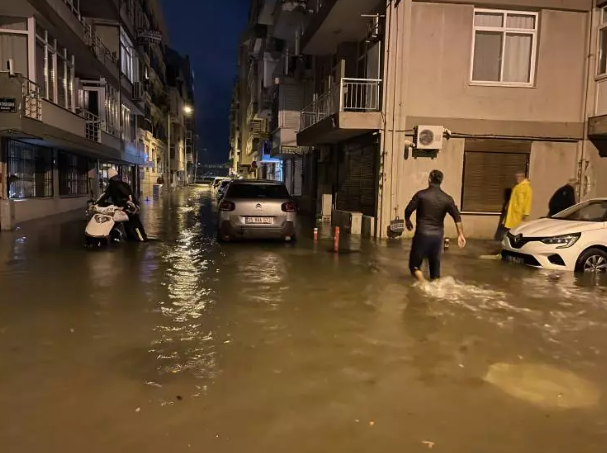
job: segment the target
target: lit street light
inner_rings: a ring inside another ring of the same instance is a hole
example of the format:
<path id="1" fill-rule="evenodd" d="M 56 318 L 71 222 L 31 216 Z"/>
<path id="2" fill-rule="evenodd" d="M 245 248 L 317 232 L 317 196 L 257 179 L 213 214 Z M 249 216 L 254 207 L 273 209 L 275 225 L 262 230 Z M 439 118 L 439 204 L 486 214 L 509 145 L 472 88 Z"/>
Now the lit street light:
<path id="1" fill-rule="evenodd" d="M 167 175 L 165 183 L 170 190 L 171 186 L 171 172 L 170 168 L 171 160 L 171 111 L 169 110 L 167 121 L 168 125 L 167 138 L 167 159 L 166 171 Z M 191 116 L 193 113 L 193 107 L 188 105 L 183 106 L 183 111 L 186 116 Z M 184 181 L 188 180 L 186 177 L 187 167 L 187 160 L 186 151 L 184 145 Z"/>

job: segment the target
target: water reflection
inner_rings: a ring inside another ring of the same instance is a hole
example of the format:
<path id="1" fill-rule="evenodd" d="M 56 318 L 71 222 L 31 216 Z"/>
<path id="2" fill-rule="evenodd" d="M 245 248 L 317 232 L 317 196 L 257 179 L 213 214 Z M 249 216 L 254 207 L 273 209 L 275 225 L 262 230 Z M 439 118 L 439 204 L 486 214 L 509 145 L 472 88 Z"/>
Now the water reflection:
<path id="1" fill-rule="evenodd" d="M 199 202 L 185 196 L 183 192 L 176 197 L 185 205 L 177 205 L 179 209 L 170 209 L 172 231 L 178 232 L 175 238 L 169 238 L 160 246 L 160 254 L 163 272 L 161 285 L 166 287 L 166 299 L 157 300 L 158 310 L 162 315 L 159 325 L 155 327 L 156 337 L 152 342 L 150 352 L 156 359 L 158 363 L 159 380 L 164 380 L 163 375 L 186 373 L 198 379 L 213 379 L 218 371 L 213 331 L 205 326 L 205 320 L 214 301 L 211 286 L 213 279 L 213 272 L 210 268 L 212 248 L 207 245 L 203 235 L 199 214 L 201 206 Z M 192 392 L 198 394 L 199 386 Z"/>
<path id="2" fill-rule="evenodd" d="M 145 204 L 143 214 L 146 229 L 158 241 L 143 245 L 129 244 L 94 253 L 81 249 L 82 222 L 49 230 L 47 235 L 30 228 L 0 238 L 0 360 L 3 367 L 0 445 L 10 445 L 12 453 L 81 451 L 93 445 L 93 452 L 141 450 L 152 453 L 201 449 L 216 451 L 297 451 L 418 451 L 427 439 L 453 453 L 494 450 L 497 444 L 509 451 L 577 451 L 603 453 L 605 443 L 596 441 L 607 425 L 607 406 L 601 397 L 606 389 L 607 362 L 603 359 L 607 329 L 605 278 L 540 272 L 477 259 L 475 249 L 447 252 L 444 281 L 426 286 L 413 285 L 406 269 L 407 247 L 399 243 L 343 242 L 357 252 L 335 256 L 327 251 L 329 240 L 315 245 L 303 233 L 297 245 L 269 244 L 215 244 L 214 237 L 215 204 L 205 189 L 187 189 Z"/>

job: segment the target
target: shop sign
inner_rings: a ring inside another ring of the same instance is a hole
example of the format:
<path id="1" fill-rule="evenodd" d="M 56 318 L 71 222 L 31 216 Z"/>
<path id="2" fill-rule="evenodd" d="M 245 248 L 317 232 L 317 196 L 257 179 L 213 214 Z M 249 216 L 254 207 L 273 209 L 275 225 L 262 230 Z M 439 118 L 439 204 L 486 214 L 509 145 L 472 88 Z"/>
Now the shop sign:
<path id="1" fill-rule="evenodd" d="M 16 113 L 16 99 L 14 98 L 0 98 L 0 113 Z"/>
<path id="2" fill-rule="evenodd" d="M 138 42 L 143 43 L 153 43 L 160 44 L 163 37 L 161 31 L 151 30 L 139 30 L 137 38 Z"/>

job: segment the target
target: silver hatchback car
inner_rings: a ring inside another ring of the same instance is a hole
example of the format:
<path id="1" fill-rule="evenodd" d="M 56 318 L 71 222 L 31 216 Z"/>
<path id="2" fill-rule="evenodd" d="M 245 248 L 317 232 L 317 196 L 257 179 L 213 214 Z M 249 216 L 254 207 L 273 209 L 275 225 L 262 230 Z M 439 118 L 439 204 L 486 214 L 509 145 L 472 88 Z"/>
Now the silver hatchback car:
<path id="1" fill-rule="evenodd" d="M 261 180 L 236 180 L 229 185 L 219 206 L 218 223 L 218 240 L 226 241 L 249 238 L 254 239 L 282 239 L 286 241 L 294 241 L 296 237 L 296 206 L 285 185 L 281 182 Z"/>

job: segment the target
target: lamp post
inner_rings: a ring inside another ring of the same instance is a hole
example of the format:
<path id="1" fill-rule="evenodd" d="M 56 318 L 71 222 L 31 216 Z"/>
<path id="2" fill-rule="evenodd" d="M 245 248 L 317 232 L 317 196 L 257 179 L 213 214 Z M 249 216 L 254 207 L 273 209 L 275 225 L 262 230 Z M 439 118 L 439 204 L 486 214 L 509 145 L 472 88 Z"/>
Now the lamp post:
<path id="1" fill-rule="evenodd" d="M 166 174 L 166 178 L 165 184 L 168 184 L 168 188 L 171 189 L 171 133 L 172 117 L 170 109 L 167 118 L 167 155 Z M 193 111 L 192 107 L 187 105 L 183 107 L 183 111 L 184 115 L 188 116 L 192 115 Z M 185 173 L 186 175 L 187 162 L 185 146 L 184 147 L 184 183 L 186 179 Z"/>
<path id="2" fill-rule="evenodd" d="M 184 146 L 183 156 L 184 174 L 184 185 L 187 185 L 188 176 L 187 171 L 187 139 L 188 141 L 187 130 L 186 133 L 185 138 L 186 142 Z M 193 107 L 189 106 L 190 105 L 185 105 L 183 109 L 184 115 L 188 118 L 192 116 L 193 112 Z M 193 144 L 190 142 L 190 146 L 194 147 L 193 146 Z M 191 141 L 192 139 L 189 140 Z M 193 152 L 193 147 L 192 150 Z"/>

